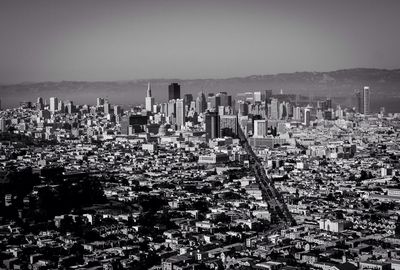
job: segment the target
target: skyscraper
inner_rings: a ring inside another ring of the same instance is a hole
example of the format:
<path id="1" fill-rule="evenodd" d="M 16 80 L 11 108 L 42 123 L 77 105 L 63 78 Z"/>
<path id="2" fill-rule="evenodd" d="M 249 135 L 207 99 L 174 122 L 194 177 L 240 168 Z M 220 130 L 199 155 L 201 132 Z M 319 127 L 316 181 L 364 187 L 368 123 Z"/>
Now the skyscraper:
<path id="1" fill-rule="evenodd" d="M 154 98 L 152 97 L 151 88 L 150 81 L 148 84 L 147 92 L 145 100 L 145 107 L 146 111 L 147 111 L 151 112 L 153 109 L 154 102 Z"/>
<path id="2" fill-rule="evenodd" d="M 311 109 L 308 107 L 307 106 L 304 110 L 304 124 L 305 126 L 309 126 L 310 125 L 311 115 Z"/>
<path id="3" fill-rule="evenodd" d="M 207 108 L 207 103 L 205 95 L 203 92 L 199 92 L 198 95 L 198 97 L 196 99 L 196 112 L 199 114 L 204 112 Z"/>
<path id="4" fill-rule="evenodd" d="M 274 98 L 271 99 L 271 104 L 270 117 L 271 119 L 276 120 L 279 118 L 279 106 L 278 99 Z"/>
<path id="5" fill-rule="evenodd" d="M 370 112 L 370 90 L 369 86 L 364 86 L 363 90 L 359 91 L 357 89 L 355 93 L 356 101 L 356 111 L 362 114 L 369 114 Z"/>
<path id="6" fill-rule="evenodd" d="M 37 100 L 36 105 L 36 109 L 41 110 L 44 108 L 44 102 L 42 97 L 38 97 Z"/>
<path id="7" fill-rule="evenodd" d="M 104 98 L 97 97 L 99 98 L 96 99 L 96 103 L 97 107 L 103 106 L 104 104 Z"/>
<path id="8" fill-rule="evenodd" d="M 66 109 L 68 114 L 72 114 L 74 111 L 74 106 L 72 101 L 67 101 L 66 104 Z"/>
<path id="9" fill-rule="evenodd" d="M 185 124 L 185 104 L 183 99 L 177 99 L 176 102 L 176 123 L 178 130 L 180 130 L 182 126 L 186 125 Z"/>
<path id="10" fill-rule="evenodd" d="M 216 112 L 209 112 L 205 114 L 205 125 L 206 135 L 207 139 L 213 139 L 218 137 L 219 133 L 218 126 L 219 126 L 218 115 Z"/>
<path id="11" fill-rule="evenodd" d="M 59 100 L 58 103 L 58 111 L 62 113 L 64 113 L 65 112 L 64 103 L 62 100 Z"/>
<path id="12" fill-rule="evenodd" d="M 370 90 L 369 86 L 364 86 L 362 93 L 362 102 L 363 114 L 369 114 L 370 112 Z"/>
<path id="13" fill-rule="evenodd" d="M 261 102 L 262 100 L 262 93 L 260 91 L 256 91 L 255 93 L 254 91 L 254 102 Z"/>
<path id="14" fill-rule="evenodd" d="M 177 83 L 173 83 L 168 86 L 168 100 L 175 99 L 180 99 L 180 85 Z"/>
<path id="15" fill-rule="evenodd" d="M 266 136 L 267 135 L 268 125 L 268 121 L 264 119 L 260 120 L 254 120 L 254 130 L 253 137 L 256 137 L 261 138 Z"/>
<path id="16" fill-rule="evenodd" d="M 104 105 L 104 114 L 107 115 L 111 113 L 111 106 L 108 100 L 105 100 Z"/>
<path id="17" fill-rule="evenodd" d="M 265 90 L 264 96 L 264 100 L 267 102 L 269 102 L 272 96 L 273 92 L 272 90 Z"/>
<path id="18" fill-rule="evenodd" d="M 190 105 L 193 100 L 193 95 L 191 94 L 185 94 L 183 100 L 184 98 L 184 101 L 186 105 Z"/>
<path id="19" fill-rule="evenodd" d="M 50 97 L 49 102 L 50 100 L 50 112 L 54 113 L 55 112 L 57 111 L 58 107 L 58 98 L 54 97 Z"/>

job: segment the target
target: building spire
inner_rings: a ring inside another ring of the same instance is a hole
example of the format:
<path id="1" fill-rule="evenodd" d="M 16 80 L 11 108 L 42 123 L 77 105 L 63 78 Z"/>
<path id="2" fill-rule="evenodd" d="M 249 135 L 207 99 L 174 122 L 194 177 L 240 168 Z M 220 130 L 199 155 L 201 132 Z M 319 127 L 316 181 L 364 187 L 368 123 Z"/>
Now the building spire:
<path id="1" fill-rule="evenodd" d="M 147 97 L 151 97 L 152 96 L 151 93 L 151 87 L 150 82 L 148 82 L 147 95 Z"/>

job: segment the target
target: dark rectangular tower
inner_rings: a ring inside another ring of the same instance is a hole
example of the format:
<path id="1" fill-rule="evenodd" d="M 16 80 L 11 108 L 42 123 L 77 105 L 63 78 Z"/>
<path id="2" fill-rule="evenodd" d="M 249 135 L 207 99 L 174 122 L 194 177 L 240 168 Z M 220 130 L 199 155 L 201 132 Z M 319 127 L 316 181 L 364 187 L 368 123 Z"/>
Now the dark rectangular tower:
<path id="1" fill-rule="evenodd" d="M 180 99 L 180 85 L 177 83 L 173 83 L 168 86 L 168 100 L 176 99 Z"/>

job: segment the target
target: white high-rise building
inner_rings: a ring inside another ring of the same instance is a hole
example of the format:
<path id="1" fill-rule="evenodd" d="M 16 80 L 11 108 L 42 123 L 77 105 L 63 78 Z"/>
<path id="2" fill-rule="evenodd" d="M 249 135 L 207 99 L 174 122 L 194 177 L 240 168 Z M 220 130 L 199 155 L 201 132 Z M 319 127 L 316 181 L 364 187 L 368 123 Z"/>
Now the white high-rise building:
<path id="1" fill-rule="evenodd" d="M 55 112 L 58 110 L 58 98 L 56 97 L 50 97 L 49 101 L 50 103 L 50 112 L 54 113 Z"/>
<path id="2" fill-rule="evenodd" d="M 181 127 L 185 125 L 185 104 L 183 99 L 177 99 L 176 102 L 176 124 L 179 130 Z"/>
<path id="3" fill-rule="evenodd" d="M 268 125 L 268 121 L 264 119 L 262 120 L 254 120 L 254 130 L 253 137 L 261 138 L 266 136 L 267 135 Z"/>
<path id="4" fill-rule="evenodd" d="M 370 112 L 370 90 L 369 86 L 364 86 L 362 94 L 362 103 L 363 113 L 365 114 L 369 114 Z"/>
<path id="5" fill-rule="evenodd" d="M 152 96 L 151 92 L 151 88 L 150 83 L 148 83 L 147 96 L 146 94 L 145 103 L 145 107 L 146 111 L 150 111 L 149 112 L 153 111 L 154 99 Z"/>
<path id="6" fill-rule="evenodd" d="M 254 102 L 261 102 L 263 98 L 262 96 L 262 92 L 260 91 L 256 91 L 258 92 L 254 92 Z"/>
<path id="7" fill-rule="evenodd" d="M 271 111 L 270 118 L 276 120 L 279 118 L 279 104 L 277 99 L 273 98 L 271 100 Z"/>

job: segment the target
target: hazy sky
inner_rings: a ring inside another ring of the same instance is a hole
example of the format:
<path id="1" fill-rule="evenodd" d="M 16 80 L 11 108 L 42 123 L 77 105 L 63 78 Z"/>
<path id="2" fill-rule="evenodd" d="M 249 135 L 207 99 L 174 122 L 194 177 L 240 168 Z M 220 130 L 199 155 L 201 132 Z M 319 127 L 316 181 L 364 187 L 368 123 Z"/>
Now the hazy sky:
<path id="1" fill-rule="evenodd" d="M 326 71 L 345 68 L 360 67 L 399 68 L 400 64 L 400 15 L 400 1 L 338 0 L 294 0 L 260 1 L 242 0 L 238 1 L 198 0 L 121 1 L 115 0 L 25 0 L 0 0 L 0 83 L 30 81 L 87 80 L 122 80 L 154 78 L 216 78 L 300 71 Z"/>

